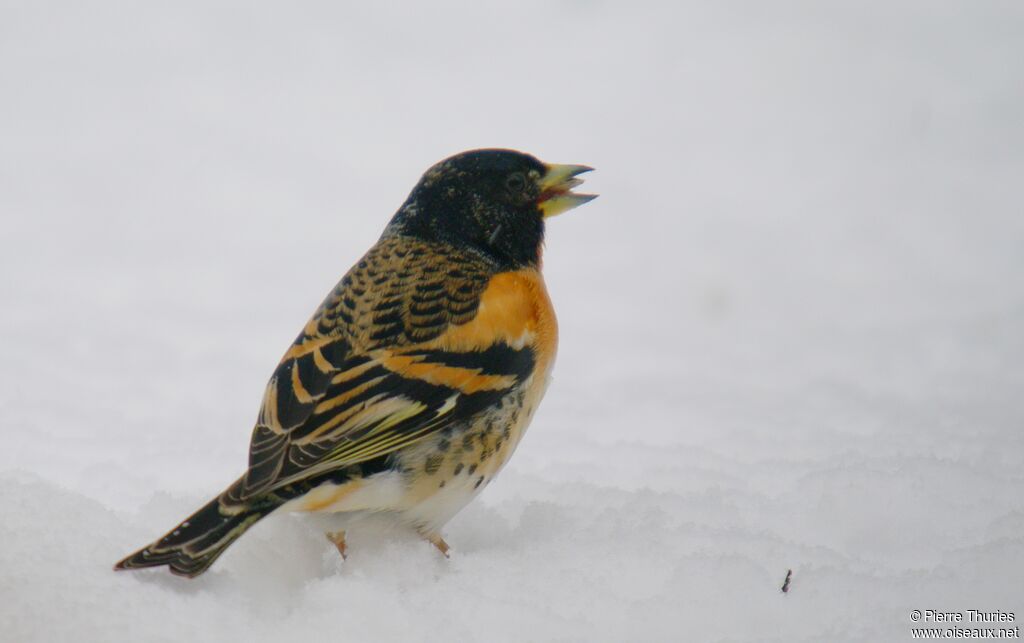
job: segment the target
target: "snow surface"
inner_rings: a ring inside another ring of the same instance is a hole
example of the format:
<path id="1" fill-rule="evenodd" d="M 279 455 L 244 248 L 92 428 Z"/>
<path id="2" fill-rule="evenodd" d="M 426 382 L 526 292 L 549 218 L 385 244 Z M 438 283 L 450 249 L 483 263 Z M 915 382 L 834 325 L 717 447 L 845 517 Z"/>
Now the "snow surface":
<path id="1" fill-rule="evenodd" d="M 1024 621 L 1024 108 L 1024 12 L 1018 2 L 595 4 L 572 1 L 420 6 L 361 3 L 3 3 L 0 7 L 0 407 L 0 638 L 4 641 L 657 641 L 910 641 L 911 609 L 1014 611 Z M 530 431 L 503 475 L 445 530 L 455 554 L 448 562 L 418 540 L 379 528 L 356 533 L 344 565 L 312 518 L 282 514 L 261 522 L 200 579 L 110 571 L 114 561 L 161 534 L 240 474 L 263 385 L 280 354 L 327 290 L 372 242 L 425 167 L 450 153 L 479 146 L 511 146 L 556 162 L 591 163 L 600 199 L 551 223 L 545 269 L 563 332 L 555 379 Z M 794 570 L 789 594 L 779 592 L 787 569 Z"/>

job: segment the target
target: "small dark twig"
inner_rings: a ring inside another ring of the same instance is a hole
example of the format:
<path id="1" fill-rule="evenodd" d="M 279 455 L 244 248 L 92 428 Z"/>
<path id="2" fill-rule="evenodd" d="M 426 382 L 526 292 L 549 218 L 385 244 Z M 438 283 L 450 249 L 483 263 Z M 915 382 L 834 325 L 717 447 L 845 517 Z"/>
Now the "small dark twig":
<path id="1" fill-rule="evenodd" d="M 784 593 L 788 593 L 791 579 L 792 575 L 792 569 L 788 569 L 785 577 L 784 582 L 780 590 Z"/>

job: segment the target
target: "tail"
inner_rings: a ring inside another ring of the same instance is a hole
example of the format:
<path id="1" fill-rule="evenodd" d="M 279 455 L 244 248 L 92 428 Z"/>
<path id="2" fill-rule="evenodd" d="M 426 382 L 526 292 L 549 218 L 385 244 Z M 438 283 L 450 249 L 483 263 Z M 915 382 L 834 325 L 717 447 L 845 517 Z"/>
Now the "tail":
<path id="1" fill-rule="evenodd" d="M 251 526 L 277 508 L 282 502 L 277 499 L 264 498 L 245 501 L 237 500 L 243 477 L 219 496 L 205 505 L 160 539 L 115 564 L 114 570 L 126 570 L 167 565 L 172 574 L 193 578 L 205 572 L 224 551 Z"/>

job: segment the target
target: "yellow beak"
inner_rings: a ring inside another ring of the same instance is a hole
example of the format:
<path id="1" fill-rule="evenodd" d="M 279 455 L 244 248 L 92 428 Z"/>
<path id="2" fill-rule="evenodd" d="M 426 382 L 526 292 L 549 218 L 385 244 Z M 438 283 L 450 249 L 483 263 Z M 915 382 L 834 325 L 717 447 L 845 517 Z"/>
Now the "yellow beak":
<path id="1" fill-rule="evenodd" d="M 599 195 L 591 194 L 576 194 L 569 190 L 582 184 L 583 180 L 575 177 L 583 173 L 594 170 L 593 168 L 582 165 L 556 164 L 547 164 L 545 174 L 539 182 L 541 193 L 538 204 L 545 218 L 552 217 L 595 199 Z"/>

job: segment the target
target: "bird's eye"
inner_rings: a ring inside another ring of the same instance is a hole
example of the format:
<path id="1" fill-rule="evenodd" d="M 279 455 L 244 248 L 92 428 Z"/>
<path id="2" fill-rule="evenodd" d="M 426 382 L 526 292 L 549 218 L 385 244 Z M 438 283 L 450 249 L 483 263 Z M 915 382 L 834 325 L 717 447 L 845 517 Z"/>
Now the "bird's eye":
<path id="1" fill-rule="evenodd" d="M 515 193 L 521 192 L 525 186 L 525 178 L 522 174 L 517 172 L 509 176 L 506 180 L 506 186 L 509 191 Z"/>

